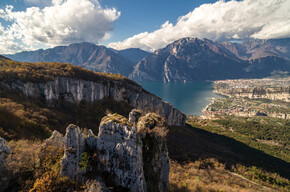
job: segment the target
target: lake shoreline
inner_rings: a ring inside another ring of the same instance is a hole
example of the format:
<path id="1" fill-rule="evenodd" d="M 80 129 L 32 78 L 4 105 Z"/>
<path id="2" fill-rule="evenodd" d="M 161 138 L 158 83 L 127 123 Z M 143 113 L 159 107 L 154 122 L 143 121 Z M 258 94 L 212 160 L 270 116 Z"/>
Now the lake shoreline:
<path id="1" fill-rule="evenodd" d="M 219 98 L 223 96 L 214 93 L 213 81 L 200 81 L 198 82 L 174 82 L 170 83 L 158 82 L 138 82 L 143 88 L 152 93 L 162 98 L 162 100 L 170 103 L 176 108 L 183 112 L 185 115 L 202 116 L 203 114 L 203 110 L 207 105 L 211 103 L 211 98 Z"/>

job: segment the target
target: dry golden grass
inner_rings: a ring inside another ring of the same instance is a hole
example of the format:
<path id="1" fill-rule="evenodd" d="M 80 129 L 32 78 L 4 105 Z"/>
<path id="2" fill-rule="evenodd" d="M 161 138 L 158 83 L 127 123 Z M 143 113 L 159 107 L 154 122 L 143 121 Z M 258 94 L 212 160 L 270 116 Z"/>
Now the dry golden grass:
<path id="1" fill-rule="evenodd" d="M 50 145 L 44 145 L 38 140 L 33 141 L 31 140 L 21 140 L 15 141 L 11 140 L 8 144 L 11 148 L 12 152 L 8 157 L 5 163 L 5 173 L 7 177 L 7 184 L 8 188 L 7 191 L 22 191 L 40 192 L 47 191 L 71 191 L 73 188 L 79 190 L 83 187 L 79 182 L 70 180 L 68 177 L 61 177 L 60 174 L 61 163 L 61 159 L 64 153 L 63 148 L 58 147 Z"/>
<path id="2" fill-rule="evenodd" d="M 110 121 L 112 121 L 120 125 L 124 125 L 133 126 L 129 123 L 128 119 L 123 116 L 116 113 L 112 114 L 108 114 L 107 116 L 103 117 L 100 124 L 105 124 Z"/>
<path id="3" fill-rule="evenodd" d="M 257 185 L 252 185 L 251 182 L 244 182 L 246 178 L 262 186 L 268 187 L 274 190 L 285 191 L 289 191 L 290 182 L 287 176 L 287 168 L 290 165 L 285 162 L 261 152 L 231 138 L 189 126 L 185 127 L 170 127 L 167 139 L 168 143 L 169 155 L 171 159 L 170 186 L 171 191 L 213 191 L 221 189 L 225 191 L 233 191 L 252 190 Z M 196 181 L 191 177 L 185 177 L 189 175 L 196 176 L 202 181 Z M 262 187 L 255 191 L 264 191 L 267 189 Z M 236 173 L 242 176 L 236 176 L 235 173 Z"/>
<path id="4" fill-rule="evenodd" d="M 174 192 L 187 192 L 191 191 L 204 192 L 227 192 L 225 191 L 234 192 L 239 192 L 274 191 L 274 190 L 267 188 L 243 178 L 235 175 L 227 170 L 225 168 L 224 164 L 220 163 L 214 158 L 210 158 L 208 159 L 200 160 L 193 162 L 181 164 L 175 161 L 170 160 L 170 176 L 169 174 L 170 184 L 169 191 Z"/>
<path id="5" fill-rule="evenodd" d="M 119 74 L 107 73 L 97 72 L 85 69 L 84 68 L 67 63 L 45 62 L 36 63 L 22 62 L 15 61 L 6 59 L 0 59 L 0 80 L 12 80 L 19 79 L 26 82 L 46 82 L 53 79 L 58 76 L 63 77 L 69 77 L 98 82 L 117 80 L 125 85 L 135 85 L 139 86 L 138 84 Z"/>

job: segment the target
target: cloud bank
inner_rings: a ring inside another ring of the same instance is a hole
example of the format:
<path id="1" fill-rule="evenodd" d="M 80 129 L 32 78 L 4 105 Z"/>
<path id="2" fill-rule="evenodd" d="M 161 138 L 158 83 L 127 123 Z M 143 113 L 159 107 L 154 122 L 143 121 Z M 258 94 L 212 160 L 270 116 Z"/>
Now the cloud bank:
<path id="1" fill-rule="evenodd" d="M 38 45 L 44 45 L 48 46 L 63 45 L 78 42 L 84 42 L 84 41 L 97 43 L 107 39 L 110 37 L 110 31 L 112 31 L 112 23 L 120 17 L 120 12 L 113 8 L 104 8 L 99 4 L 98 0 L 52 0 L 50 6 L 47 6 L 42 9 L 38 7 L 32 7 L 28 8 L 24 11 L 13 11 L 13 6 L 6 6 L 5 10 L 0 9 L 0 18 L 4 19 L 12 23 L 12 24 L 4 28 L 0 22 L 0 53 L 12 53 L 18 50 L 32 49 Z"/>
<path id="2" fill-rule="evenodd" d="M 181 38 L 188 37 L 208 38 L 214 40 L 227 40 L 256 38 L 260 39 L 281 38 L 290 37 L 290 0 L 249 0 L 237 1 L 233 0 L 227 2 L 223 1 L 219 1 L 213 4 L 204 4 L 185 15 L 178 18 L 177 23 L 174 25 L 167 20 L 157 31 L 140 33 L 121 42 L 115 42 L 108 45 L 111 47 L 119 50 L 133 47 L 151 51 L 161 48 L 174 41 Z"/>

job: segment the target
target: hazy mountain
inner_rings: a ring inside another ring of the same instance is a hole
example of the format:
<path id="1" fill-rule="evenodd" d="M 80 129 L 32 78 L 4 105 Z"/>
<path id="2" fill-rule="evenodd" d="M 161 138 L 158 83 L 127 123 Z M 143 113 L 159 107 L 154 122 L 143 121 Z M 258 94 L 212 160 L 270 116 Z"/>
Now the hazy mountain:
<path id="1" fill-rule="evenodd" d="M 67 46 L 60 46 L 45 50 L 41 49 L 36 51 L 28 51 L 17 53 L 13 55 L 6 55 L 10 58 L 17 61 L 36 62 L 58 62 L 69 63 L 89 69 L 98 71 L 102 72 L 119 73 L 123 75 L 127 76 L 131 73 L 133 69 L 131 61 L 125 58 L 112 50 L 109 49 L 104 46 L 98 46 L 94 44 L 90 43 L 77 43 Z"/>
<path id="2" fill-rule="evenodd" d="M 257 39 L 251 40 L 246 41 L 241 44 L 237 43 L 223 42 L 222 45 L 241 59 L 245 60 L 252 59 L 256 59 L 269 56 L 273 56 L 283 58 L 287 60 L 290 60 L 290 38 L 287 38 L 283 39 L 277 39 L 261 40 Z"/>
<path id="3" fill-rule="evenodd" d="M 138 48 L 128 48 L 130 49 L 126 49 L 118 51 L 118 53 L 127 59 L 129 59 L 134 65 L 134 66 L 145 57 L 149 54 L 150 54 L 149 52 L 142 50 Z"/>
<path id="4" fill-rule="evenodd" d="M 250 45 L 250 41 L 244 44 L 224 43 L 215 42 L 207 39 L 189 38 L 183 38 L 172 43 L 165 47 L 147 56 L 136 65 L 133 72 L 129 77 L 130 78 L 137 81 L 162 81 L 166 82 L 185 81 L 214 80 L 221 79 L 236 78 L 259 77 L 268 76 L 274 70 L 290 70 L 290 64 L 284 57 L 273 54 L 275 53 L 255 54 L 255 47 Z M 261 58 L 257 59 L 250 59 L 256 57 L 261 54 Z M 284 49 L 284 55 L 287 55 L 288 51 Z M 255 46 L 257 47 L 261 46 L 261 51 L 264 45 Z M 252 53 L 248 53 L 248 50 L 253 50 Z M 278 49 L 278 45 L 276 45 L 276 50 Z"/>
<path id="5" fill-rule="evenodd" d="M 9 58 L 5 57 L 1 55 L 0 54 L 0 59 L 8 59 L 9 61 Z"/>
<path id="6" fill-rule="evenodd" d="M 167 82 L 176 81 L 186 81 L 207 80 L 233 78 L 241 77 L 240 70 L 248 65 L 245 62 L 239 59 L 233 53 L 226 49 L 222 45 L 213 42 L 207 39 L 189 38 L 185 38 L 174 42 L 166 47 L 151 54 L 146 57 L 136 65 L 134 71 L 129 77 L 134 80 L 139 81 L 163 81 Z"/>

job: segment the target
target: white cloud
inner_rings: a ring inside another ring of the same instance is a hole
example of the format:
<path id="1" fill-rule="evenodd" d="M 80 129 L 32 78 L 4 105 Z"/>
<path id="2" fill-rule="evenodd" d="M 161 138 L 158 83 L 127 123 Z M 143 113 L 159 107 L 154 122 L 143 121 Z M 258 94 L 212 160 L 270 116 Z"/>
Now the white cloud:
<path id="1" fill-rule="evenodd" d="M 120 14 L 116 9 L 104 8 L 99 4 L 98 0 L 52 0 L 51 5 L 41 9 L 38 7 L 32 7 L 28 8 L 24 11 L 13 11 L 13 6 L 7 6 L 4 11 L 0 9 L 0 18 L 2 18 L 13 23 L 5 28 L 4 31 L 5 35 L 1 37 L 1 40 L 9 41 L 13 40 L 14 44 L 22 45 L 26 48 L 30 48 L 37 47 L 39 44 L 49 46 L 61 45 L 85 41 L 97 43 L 108 38 L 112 29 L 112 23 L 119 18 Z M 6 53 L 16 51 L 6 47 L 0 46 L 0 53 Z"/>
<path id="2" fill-rule="evenodd" d="M 241 39 L 258 38 L 262 39 L 290 37 L 290 0 L 254 0 L 233 1 L 235 0 L 226 2 L 224 1 L 219 1 L 213 4 L 204 4 L 185 15 L 178 18 L 177 23 L 174 25 L 166 21 L 158 30 L 151 32 L 147 32 L 141 33 L 127 39 L 122 42 L 115 42 L 108 45 L 115 49 L 124 49 L 134 47 L 152 51 L 161 48 L 178 39 L 186 37 L 191 37 L 208 38 L 214 40 L 226 40 Z"/>

